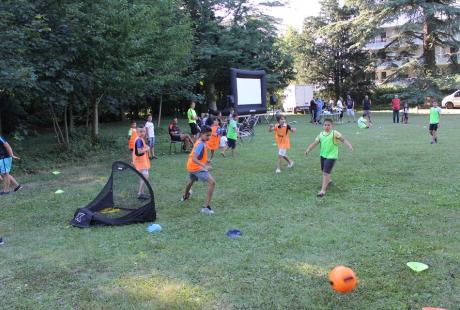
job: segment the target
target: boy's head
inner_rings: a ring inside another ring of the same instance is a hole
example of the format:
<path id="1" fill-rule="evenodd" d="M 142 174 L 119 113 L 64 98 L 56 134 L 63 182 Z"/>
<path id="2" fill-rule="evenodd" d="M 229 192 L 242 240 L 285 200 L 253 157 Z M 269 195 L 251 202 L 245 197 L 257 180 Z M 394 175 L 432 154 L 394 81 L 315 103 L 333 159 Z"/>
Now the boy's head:
<path id="1" fill-rule="evenodd" d="M 435 99 L 432 104 L 434 106 L 432 107 L 437 107 L 438 105 L 437 101 Z"/>
<path id="2" fill-rule="evenodd" d="M 150 123 L 152 120 L 152 114 L 149 113 L 147 117 L 147 119 Z"/>
<path id="3" fill-rule="evenodd" d="M 146 129 L 144 127 L 141 127 L 137 128 L 137 135 L 142 138 L 144 138 L 146 135 Z"/>
<path id="4" fill-rule="evenodd" d="M 214 126 L 218 126 L 219 124 L 218 118 L 214 118 L 212 119 L 212 123 Z"/>
<path id="5" fill-rule="evenodd" d="M 233 119 L 236 121 L 238 121 L 239 117 L 240 116 L 236 113 L 233 114 Z"/>
<path id="6" fill-rule="evenodd" d="M 331 130 L 333 123 L 332 119 L 327 118 L 327 119 L 324 120 L 323 125 L 323 129 L 327 132 L 329 132 Z"/>
<path id="7" fill-rule="evenodd" d="M 136 129 L 137 127 L 136 121 L 131 121 L 131 127 L 132 129 Z"/>
<path id="8" fill-rule="evenodd" d="M 285 122 L 285 116 L 282 114 L 277 114 L 276 117 L 276 121 L 281 124 L 284 124 Z"/>
<path id="9" fill-rule="evenodd" d="M 175 116 L 172 120 L 173 125 L 174 124 L 177 124 L 178 122 L 177 116 L 176 118 Z"/>
<path id="10" fill-rule="evenodd" d="M 209 126 L 205 125 L 202 129 L 201 127 L 200 138 L 203 141 L 207 141 L 209 140 L 211 136 L 212 130 Z"/>
<path id="11" fill-rule="evenodd" d="M 195 107 L 195 103 L 196 102 L 192 101 L 190 103 L 190 108 L 194 109 Z"/>

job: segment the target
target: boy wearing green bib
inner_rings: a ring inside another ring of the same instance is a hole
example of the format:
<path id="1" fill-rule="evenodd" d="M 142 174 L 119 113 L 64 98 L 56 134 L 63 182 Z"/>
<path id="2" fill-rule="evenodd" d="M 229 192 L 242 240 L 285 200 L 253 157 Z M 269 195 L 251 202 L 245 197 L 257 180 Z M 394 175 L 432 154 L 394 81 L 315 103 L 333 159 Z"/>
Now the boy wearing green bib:
<path id="1" fill-rule="evenodd" d="M 436 101 L 434 101 L 430 110 L 429 118 L 430 118 L 429 132 L 432 137 L 431 145 L 432 144 L 434 144 L 438 142 L 437 137 L 437 130 L 440 126 L 440 118 L 441 108 L 439 108 Z"/>
<path id="2" fill-rule="evenodd" d="M 320 147 L 320 155 L 321 169 L 323 173 L 323 177 L 321 190 L 318 194 L 318 197 L 323 197 L 326 193 L 328 187 L 331 182 L 331 178 L 330 175 L 333 167 L 338 157 L 338 143 L 339 141 L 347 145 L 351 152 L 354 149 L 349 141 L 343 137 L 341 133 L 337 131 L 332 129 L 332 119 L 326 119 L 323 124 L 324 131 L 322 132 L 316 137 L 315 141 L 308 146 L 305 152 L 305 155 L 308 155 L 319 143 Z"/>

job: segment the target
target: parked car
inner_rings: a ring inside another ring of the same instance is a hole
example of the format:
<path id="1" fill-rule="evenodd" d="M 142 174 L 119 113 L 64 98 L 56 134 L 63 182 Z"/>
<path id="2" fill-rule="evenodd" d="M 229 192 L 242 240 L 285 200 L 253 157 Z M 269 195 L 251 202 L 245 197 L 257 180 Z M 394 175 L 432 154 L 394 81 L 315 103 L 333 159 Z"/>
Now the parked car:
<path id="1" fill-rule="evenodd" d="M 460 90 L 457 90 L 457 91 L 443 98 L 442 102 L 442 106 L 443 108 L 452 109 L 458 107 L 460 107 Z"/>

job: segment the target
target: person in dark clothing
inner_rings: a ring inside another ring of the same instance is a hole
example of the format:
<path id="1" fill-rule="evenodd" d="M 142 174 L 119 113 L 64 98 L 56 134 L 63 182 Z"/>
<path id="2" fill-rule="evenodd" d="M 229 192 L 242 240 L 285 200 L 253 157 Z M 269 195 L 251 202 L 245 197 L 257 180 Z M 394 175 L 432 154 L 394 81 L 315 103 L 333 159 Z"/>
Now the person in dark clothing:
<path id="1" fill-rule="evenodd" d="M 372 123 L 370 115 L 371 105 L 372 104 L 371 100 L 368 95 L 365 95 L 365 97 L 362 102 L 363 110 L 363 114 L 366 115 L 367 119 L 368 119 L 369 123 Z"/>
<path id="2" fill-rule="evenodd" d="M 317 107 L 316 103 L 314 99 L 313 98 L 310 102 L 309 110 L 311 117 L 310 123 L 316 124 L 316 117 Z"/>

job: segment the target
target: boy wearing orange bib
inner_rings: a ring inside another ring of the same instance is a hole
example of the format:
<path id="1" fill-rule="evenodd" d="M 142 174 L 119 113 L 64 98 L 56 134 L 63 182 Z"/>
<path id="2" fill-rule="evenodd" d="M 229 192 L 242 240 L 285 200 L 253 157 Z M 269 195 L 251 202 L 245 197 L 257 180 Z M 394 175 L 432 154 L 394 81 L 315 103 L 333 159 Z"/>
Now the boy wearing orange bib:
<path id="1" fill-rule="evenodd" d="M 148 181 L 149 175 L 150 164 L 149 155 L 149 146 L 145 143 L 146 129 L 144 128 L 137 128 L 137 139 L 135 140 L 134 147 L 132 153 L 132 158 L 133 164 L 137 171 L 139 171 Z M 150 199 L 150 196 L 144 193 L 145 185 L 144 181 L 140 180 L 139 188 L 138 193 L 138 199 L 143 200 Z"/>
<path id="2" fill-rule="evenodd" d="M 278 147 L 278 157 L 276 173 L 281 173 L 281 163 L 284 158 L 288 163 L 288 168 L 290 168 L 294 165 L 294 161 L 288 158 L 287 154 L 287 150 L 290 149 L 290 131 L 295 132 L 296 130 L 295 128 L 291 128 L 291 126 L 287 124 L 284 115 L 276 115 L 277 122 L 278 123 L 274 125 L 270 125 L 269 130 L 270 132 L 273 131 L 275 132 L 275 141 Z"/>
<path id="3" fill-rule="evenodd" d="M 135 121 L 132 121 L 131 124 L 130 129 L 128 133 L 128 148 L 132 154 L 133 151 L 135 142 L 137 138 L 137 125 Z"/>
<path id="4" fill-rule="evenodd" d="M 199 139 L 196 141 L 188 158 L 187 165 L 187 169 L 190 179 L 187 184 L 185 189 L 185 193 L 181 200 L 181 201 L 185 201 L 189 199 L 191 195 L 191 190 L 192 186 L 195 181 L 202 181 L 208 183 L 208 189 L 204 207 L 200 211 L 207 215 L 211 215 L 215 212 L 211 209 L 210 204 L 216 183 L 213 177 L 208 173 L 211 169 L 210 161 L 208 160 L 206 143 L 210 140 L 212 129 L 208 126 L 204 126 L 199 134 Z"/>
<path id="5" fill-rule="evenodd" d="M 211 161 L 214 156 L 216 150 L 219 149 L 220 136 L 221 136 L 220 130 L 219 123 L 217 118 L 214 118 L 212 121 L 211 131 L 212 130 L 210 139 L 207 143 L 207 147 L 211 150 Z"/>
<path id="6" fill-rule="evenodd" d="M 332 130 L 332 119 L 325 119 L 323 126 L 324 131 L 319 134 L 316 138 L 314 142 L 309 145 L 305 152 L 305 155 L 308 155 L 312 149 L 314 149 L 319 143 L 320 147 L 320 155 L 321 169 L 323 173 L 323 177 L 321 190 L 318 194 L 318 197 L 323 197 L 326 193 L 326 191 L 331 182 L 330 174 L 335 163 L 338 157 L 338 141 L 339 141 L 345 144 L 349 147 L 350 151 L 353 151 L 353 148 L 349 141 L 344 138 L 341 133 L 335 130 Z"/>

